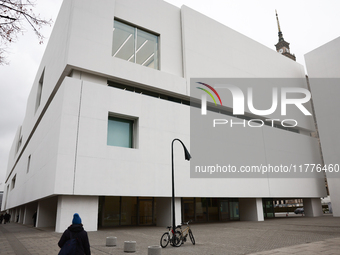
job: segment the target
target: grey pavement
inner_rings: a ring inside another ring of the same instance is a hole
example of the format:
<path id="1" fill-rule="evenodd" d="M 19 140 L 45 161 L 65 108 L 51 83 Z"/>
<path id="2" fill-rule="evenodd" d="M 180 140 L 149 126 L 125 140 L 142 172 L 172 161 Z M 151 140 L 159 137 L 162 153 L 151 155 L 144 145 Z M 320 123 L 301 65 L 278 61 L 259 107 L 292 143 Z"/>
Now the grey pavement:
<path id="1" fill-rule="evenodd" d="M 323 217 L 311 218 L 302 216 L 294 217 L 280 217 L 273 219 L 268 219 L 263 222 L 238 221 L 234 222 L 205 224 L 195 224 L 191 226 L 197 244 L 193 246 L 189 240 L 179 248 L 169 246 L 161 250 L 163 255 L 173 254 L 206 255 L 250 254 L 254 255 L 283 254 L 340 254 L 340 219 L 328 215 Z M 59 250 L 57 243 L 61 235 L 60 233 L 55 233 L 53 228 L 35 228 L 31 226 L 14 223 L 0 225 L 0 254 L 3 255 L 58 254 Z M 117 254 L 128 254 L 123 252 L 124 241 L 137 241 L 135 254 L 148 254 L 148 245 L 159 245 L 160 237 L 167 229 L 153 226 L 147 227 L 130 227 L 104 228 L 94 232 L 88 232 L 92 255 Z M 117 236 L 117 247 L 105 247 L 106 236 Z"/>

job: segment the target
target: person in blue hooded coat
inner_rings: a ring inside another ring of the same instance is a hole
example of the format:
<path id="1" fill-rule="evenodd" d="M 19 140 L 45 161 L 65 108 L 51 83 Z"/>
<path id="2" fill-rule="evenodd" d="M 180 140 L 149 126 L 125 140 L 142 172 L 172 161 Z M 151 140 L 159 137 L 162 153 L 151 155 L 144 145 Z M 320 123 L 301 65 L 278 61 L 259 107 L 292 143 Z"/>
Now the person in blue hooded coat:
<path id="1" fill-rule="evenodd" d="M 72 225 L 71 225 L 65 230 L 60 239 L 58 243 L 58 245 L 61 249 L 65 243 L 72 238 L 76 238 L 77 242 L 77 247 L 75 255 L 91 255 L 90 246 L 88 236 L 86 231 L 84 230 L 81 219 L 78 213 L 75 213 L 73 216 Z"/>

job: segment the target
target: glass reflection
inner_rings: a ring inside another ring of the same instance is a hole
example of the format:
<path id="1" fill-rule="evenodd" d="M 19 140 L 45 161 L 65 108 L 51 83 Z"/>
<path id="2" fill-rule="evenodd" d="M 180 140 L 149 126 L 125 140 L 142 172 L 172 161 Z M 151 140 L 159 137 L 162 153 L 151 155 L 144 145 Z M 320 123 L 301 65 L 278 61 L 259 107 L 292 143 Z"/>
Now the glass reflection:
<path id="1" fill-rule="evenodd" d="M 116 20 L 114 21 L 113 42 L 112 55 L 119 58 L 135 63 L 155 69 L 159 69 L 158 57 L 158 36 L 142 30 L 138 28 L 125 24 Z"/>

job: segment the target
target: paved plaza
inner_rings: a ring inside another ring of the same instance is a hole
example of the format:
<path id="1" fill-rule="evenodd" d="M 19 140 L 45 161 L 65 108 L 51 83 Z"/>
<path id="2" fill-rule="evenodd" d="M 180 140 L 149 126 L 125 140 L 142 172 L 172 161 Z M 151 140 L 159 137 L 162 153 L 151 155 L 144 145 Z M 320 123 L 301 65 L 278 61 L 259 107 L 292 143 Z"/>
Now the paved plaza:
<path id="1" fill-rule="evenodd" d="M 259 222 L 240 221 L 224 223 L 200 224 L 192 225 L 192 230 L 196 240 L 196 245 L 192 245 L 190 240 L 180 247 L 176 248 L 169 246 L 161 250 L 163 255 L 174 254 L 207 255 L 250 254 L 255 255 L 282 254 L 340 254 L 340 219 L 328 215 L 323 217 L 311 218 L 302 216 L 294 217 L 280 217 Z M 0 254 L 3 255 L 58 254 L 59 250 L 57 243 L 61 235 L 60 233 L 55 233 L 53 228 L 35 228 L 31 226 L 14 223 L 0 225 Z M 99 231 L 88 233 L 91 246 L 92 255 L 117 254 L 128 254 L 123 252 L 124 241 L 132 240 L 137 242 L 135 254 L 148 254 L 148 245 L 159 245 L 160 236 L 167 230 L 161 227 L 151 226 L 147 227 L 125 227 L 100 229 Z M 117 236 L 117 247 L 105 247 L 106 236 Z"/>

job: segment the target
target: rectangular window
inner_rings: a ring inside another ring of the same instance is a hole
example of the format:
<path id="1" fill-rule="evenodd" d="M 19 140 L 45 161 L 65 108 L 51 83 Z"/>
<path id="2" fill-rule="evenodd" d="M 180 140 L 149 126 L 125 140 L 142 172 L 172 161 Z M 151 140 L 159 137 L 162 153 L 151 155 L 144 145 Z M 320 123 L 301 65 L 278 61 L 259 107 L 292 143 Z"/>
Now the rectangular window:
<path id="1" fill-rule="evenodd" d="M 19 131 L 18 140 L 16 148 L 16 154 L 21 146 L 22 142 L 22 135 L 21 134 L 22 130 L 22 126 L 20 126 Z"/>
<path id="2" fill-rule="evenodd" d="M 41 101 L 42 92 L 44 77 L 44 73 L 45 69 L 44 69 L 41 76 L 39 80 L 37 95 L 36 104 L 35 111 L 35 113 L 40 105 Z"/>
<path id="3" fill-rule="evenodd" d="M 31 158 L 31 156 L 30 154 L 28 158 L 27 169 L 27 174 L 29 171 Z"/>
<path id="4" fill-rule="evenodd" d="M 130 148 L 133 148 L 133 132 L 134 120 L 118 118 L 109 116 L 108 119 L 108 130 L 107 141 L 107 145 L 114 146 Z"/>
<path id="5" fill-rule="evenodd" d="M 11 186 L 11 190 L 15 188 L 16 178 L 16 174 L 12 179 Z"/>
<path id="6" fill-rule="evenodd" d="M 159 63 L 158 36 L 156 35 L 136 27 L 114 20 L 113 41 L 113 46 L 112 55 L 119 58 L 124 59 L 128 61 L 152 68 L 159 69 Z"/>
<path id="7" fill-rule="evenodd" d="M 21 135 L 18 141 L 16 152 L 18 152 L 19 148 L 20 149 L 22 142 L 22 137 Z"/>

